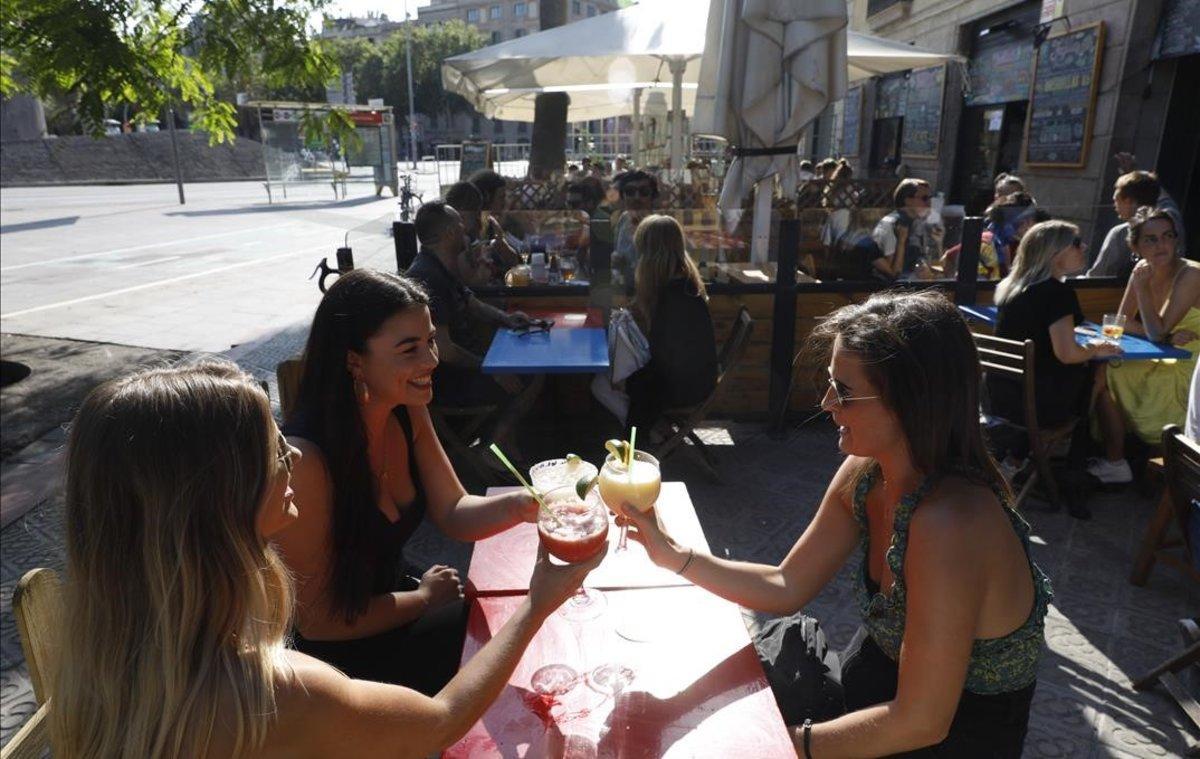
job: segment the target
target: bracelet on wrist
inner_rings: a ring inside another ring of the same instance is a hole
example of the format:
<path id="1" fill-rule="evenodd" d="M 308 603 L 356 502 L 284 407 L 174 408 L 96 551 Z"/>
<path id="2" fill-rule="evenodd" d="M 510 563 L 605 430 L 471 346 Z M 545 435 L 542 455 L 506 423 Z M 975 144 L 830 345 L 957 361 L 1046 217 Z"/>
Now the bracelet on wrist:
<path id="1" fill-rule="evenodd" d="M 694 548 L 689 547 L 688 552 L 687 558 L 682 566 L 676 573 L 681 576 L 687 569 L 690 565 L 694 558 L 695 554 Z"/>
<path id="2" fill-rule="evenodd" d="M 811 746 L 811 731 L 813 723 L 811 719 L 806 719 L 803 724 L 802 728 L 803 732 L 803 747 L 805 759 L 812 759 Z"/>

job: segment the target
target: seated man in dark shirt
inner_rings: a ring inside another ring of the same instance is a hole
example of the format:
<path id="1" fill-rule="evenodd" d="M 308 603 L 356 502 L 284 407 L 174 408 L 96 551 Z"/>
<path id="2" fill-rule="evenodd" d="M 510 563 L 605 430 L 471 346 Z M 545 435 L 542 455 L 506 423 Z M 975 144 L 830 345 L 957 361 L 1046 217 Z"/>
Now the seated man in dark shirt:
<path id="1" fill-rule="evenodd" d="M 513 435 L 516 423 L 531 407 L 544 382 L 541 375 L 524 378 L 509 374 L 485 375 L 480 370 L 487 345 L 496 327 L 518 329 L 529 325 L 530 318 L 521 312 L 507 313 L 478 299 L 463 282 L 458 270 L 467 242 L 463 221 L 455 209 L 442 200 L 434 200 L 421 206 L 416 215 L 415 226 L 421 248 L 406 274 L 422 284 L 430 297 L 430 313 L 437 331 L 435 339 L 441 361 L 433 376 L 435 405 L 457 407 L 495 405 L 500 407 L 491 436 L 513 457 L 522 458 Z"/>

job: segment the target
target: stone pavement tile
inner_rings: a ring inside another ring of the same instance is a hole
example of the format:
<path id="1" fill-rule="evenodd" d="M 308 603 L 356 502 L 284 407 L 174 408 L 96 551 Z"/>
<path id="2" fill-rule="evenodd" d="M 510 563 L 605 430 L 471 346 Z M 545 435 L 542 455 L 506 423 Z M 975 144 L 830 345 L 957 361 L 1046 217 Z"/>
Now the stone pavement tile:
<path id="1" fill-rule="evenodd" d="M 1117 636 L 1139 639 L 1150 645 L 1169 649 L 1181 643 L 1177 619 L 1166 619 L 1149 614 L 1132 602 L 1114 609 L 1114 626 L 1113 631 Z"/>
<path id="2" fill-rule="evenodd" d="M 1074 759 L 1088 755 L 1097 740 L 1062 731 L 1055 723 L 1031 715 L 1022 756 L 1028 759 Z"/>
<path id="3" fill-rule="evenodd" d="M 1046 647 L 1039 669 L 1039 676 L 1060 684 L 1071 685 L 1082 682 L 1096 682 L 1106 680 L 1110 662 L 1106 654 L 1112 636 L 1079 629 L 1053 607 L 1045 620 Z"/>
<path id="4" fill-rule="evenodd" d="M 1163 647 L 1147 641 L 1139 637 L 1128 637 L 1116 635 L 1111 639 L 1108 654 L 1111 663 L 1108 674 L 1111 681 L 1120 686 L 1132 690 L 1132 684 L 1135 679 L 1139 678 L 1176 654 L 1183 649 L 1182 643 L 1172 646 Z"/>
<path id="5" fill-rule="evenodd" d="M 50 497 L 61 485 L 63 467 L 60 459 L 55 458 L 51 461 L 43 463 L 4 463 L 0 469 L 0 528 L 3 528 Z"/>
<path id="6" fill-rule="evenodd" d="M 1054 585 L 1055 592 L 1054 607 L 1077 628 L 1088 633 L 1097 633 L 1104 636 L 1111 635 L 1114 631 L 1116 611 L 1112 606 L 1102 603 L 1091 597 L 1072 592 L 1073 587 L 1065 583 Z M 1053 585 L 1055 579 L 1052 574 L 1051 579 Z"/>
<path id="7" fill-rule="evenodd" d="M 1187 731 L 1178 725 L 1165 721 L 1150 720 L 1135 718 L 1118 712 L 1104 715 L 1099 724 L 1099 742 L 1104 745 L 1142 757 L 1182 757 L 1191 740 Z"/>

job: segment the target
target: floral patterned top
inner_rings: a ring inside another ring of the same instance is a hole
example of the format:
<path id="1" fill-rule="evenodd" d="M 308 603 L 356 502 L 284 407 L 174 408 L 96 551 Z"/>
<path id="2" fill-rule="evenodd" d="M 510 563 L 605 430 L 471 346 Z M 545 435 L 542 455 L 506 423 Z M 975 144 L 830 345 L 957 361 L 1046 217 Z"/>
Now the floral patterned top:
<path id="1" fill-rule="evenodd" d="M 856 590 L 865 625 L 872 638 L 891 659 L 898 661 L 905 628 L 906 590 L 904 579 L 904 559 L 907 547 L 909 527 L 914 510 L 931 488 L 934 480 L 928 478 L 914 491 L 903 497 L 895 512 L 892 540 L 885 557 L 894 580 L 890 597 L 875 589 L 868 573 L 869 537 L 865 499 L 876 479 L 878 469 L 874 468 L 858 481 L 854 496 L 853 512 L 860 529 L 860 545 L 864 554 Z M 983 696 L 1020 690 L 1035 681 L 1044 638 L 1044 620 L 1052 594 L 1049 579 L 1029 557 L 1029 564 L 1034 583 L 1034 602 L 1030 615 L 1022 626 L 1002 638 L 976 639 L 973 644 L 965 686 L 966 690 Z M 1029 526 L 1008 504 L 998 491 L 1005 512 L 1022 543 L 1026 556 L 1030 557 Z"/>

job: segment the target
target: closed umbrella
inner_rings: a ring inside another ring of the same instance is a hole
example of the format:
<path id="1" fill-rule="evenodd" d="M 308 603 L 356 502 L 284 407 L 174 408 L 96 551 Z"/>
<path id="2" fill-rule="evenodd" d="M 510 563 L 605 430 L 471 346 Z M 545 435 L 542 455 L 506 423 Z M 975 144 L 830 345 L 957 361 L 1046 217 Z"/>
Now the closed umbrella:
<path id="1" fill-rule="evenodd" d="M 720 202 L 722 208 L 738 207 L 751 185 L 757 187 L 751 257 L 756 262 L 766 261 L 774 177 L 779 176 L 785 180 L 785 193 L 794 191 L 796 151 L 801 132 L 824 108 L 844 95 L 847 80 L 846 47 L 847 14 L 845 0 L 811 0 L 801 3 L 784 0 L 711 0 L 693 127 L 697 133 L 724 136 L 735 148 L 735 158 L 727 172 Z"/>

